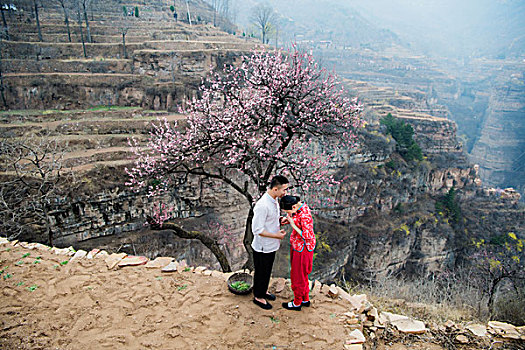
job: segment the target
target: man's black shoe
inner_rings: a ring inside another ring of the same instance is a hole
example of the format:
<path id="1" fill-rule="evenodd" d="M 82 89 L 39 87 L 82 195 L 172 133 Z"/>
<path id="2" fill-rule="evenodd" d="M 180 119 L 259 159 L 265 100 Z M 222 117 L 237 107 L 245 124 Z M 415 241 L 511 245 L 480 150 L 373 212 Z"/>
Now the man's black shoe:
<path id="1" fill-rule="evenodd" d="M 306 307 L 310 307 L 311 303 L 310 301 L 302 301 L 301 306 Z"/>
<path id="2" fill-rule="evenodd" d="M 276 296 L 274 294 L 270 293 L 266 293 L 265 298 L 265 299 L 269 300 L 274 301 L 276 300 Z"/>
<path id="3" fill-rule="evenodd" d="M 263 309 L 267 310 L 272 309 L 272 305 L 269 303 L 268 302 L 265 304 L 255 299 L 253 299 L 253 301 L 255 304 Z"/>
<path id="4" fill-rule="evenodd" d="M 293 303 L 293 301 L 289 302 L 286 302 L 282 303 L 283 308 L 290 310 L 294 310 L 299 311 L 301 310 L 301 305 L 297 306 L 296 307 Z"/>

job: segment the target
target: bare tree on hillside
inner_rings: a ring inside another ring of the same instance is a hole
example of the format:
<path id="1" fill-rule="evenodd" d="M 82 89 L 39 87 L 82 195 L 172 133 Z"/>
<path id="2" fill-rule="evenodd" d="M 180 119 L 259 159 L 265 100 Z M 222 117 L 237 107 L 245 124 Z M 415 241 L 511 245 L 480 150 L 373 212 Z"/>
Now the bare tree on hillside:
<path id="1" fill-rule="evenodd" d="M 5 38 L 6 40 L 10 40 L 9 38 L 9 34 L 8 27 L 5 16 L 5 11 L 4 7 L 5 5 L 9 6 L 5 0 L 0 0 L 0 8 L 3 25 L 3 33 L 1 34 L 5 34 Z"/>
<path id="2" fill-rule="evenodd" d="M 7 108 L 7 103 L 5 95 L 5 86 L 3 76 L 3 69 L 2 59 L 3 43 L 3 39 L 1 35 L 0 36 L 0 93 L 4 107 Z"/>
<path id="3" fill-rule="evenodd" d="M 88 9 L 91 3 L 91 0 L 80 0 L 81 6 L 82 4 L 82 9 L 84 20 L 86 24 L 86 37 L 88 42 L 91 43 L 93 42 L 92 39 L 90 31 L 89 22 L 87 13 L 87 9 Z"/>
<path id="4" fill-rule="evenodd" d="M 4 178 L 0 184 L 0 209 L 1 227 L 3 231 L 9 234 L 12 240 L 24 231 L 28 232 L 36 230 L 45 232 L 49 244 L 53 245 L 53 231 L 51 227 L 52 221 L 51 213 L 53 206 L 58 200 L 60 196 L 59 184 L 65 179 L 63 172 L 63 160 L 65 151 L 56 140 L 51 139 L 48 135 L 40 136 L 32 135 L 20 140 L 0 140 L 1 147 L 0 158 L 1 170 Z"/>
<path id="5" fill-rule="evenodd" d="M 118 27 L 120 32 L 122 36 L 123 50 L 123 55 L 125 59 L 128 59 L 128 55 L 127 53 L 125 37 L 130 27 L 131 26 L 129 17 L 125 14 L 122 14 L 121 18 L 120 16 Z"/>
<path id="6" fill-rule="evenodd" d="M 67 29 L 68 39 L 69 42 L 72 42 L 71 38 L 71 34 L 70 30 L 69 21 L 68 10 L 69 12 L 68 5 L 68 0 L 57 0 L 61 7 L 62 7 L 64 15 L 64 21 L 66 25 Z"/>
<path id="7" fill-rule="evenodd" d="M 84 38 L 82 25 L 81 8 L 81 0 L 77 0 L 76 2 L 77 18 L 77 22 L 79 26 L 80 37 L 81 39 L 83 50 L 84 57 L 87 58 L 87 54 L 86 49 Z"/>
<path id="8" fill-rule="evenodd" d="M 277 18 L 276 14 L 271 6 L 265 5 L 259 5 L 254 7 L 252 11 L 251 21 L 256 25 L 261 32 L 262 40 L 263 44 L 268 43 L 268 34 L 272 29 Z"/>
<path id="9" fill-rule="evenodd" d="M 38 37 L 40 42 L 43 42 L 43 40 L 40 23 L 38 10 L 40 6 L 38 1 L 37 0 L 33 0 L 33 9 L 35 16 L 37 27 Z"/>

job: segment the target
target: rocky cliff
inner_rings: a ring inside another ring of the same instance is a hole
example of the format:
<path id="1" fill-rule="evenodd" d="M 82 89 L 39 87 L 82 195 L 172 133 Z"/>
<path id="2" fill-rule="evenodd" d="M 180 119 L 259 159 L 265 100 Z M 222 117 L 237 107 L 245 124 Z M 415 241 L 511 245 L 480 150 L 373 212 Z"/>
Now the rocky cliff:
<path id="1" fill-rule="evenodd" d="M 109 18 L 93 24 L 94 37 L 104 42 L 88 44 L 90 58 L 82 58 L 79 42 L 57 45 L 65 29 L 57 27 L 56 13 L 51 12 L 43 26 L 46 43 L 26 42 L 35 39 L 35 34 L 22 22 L 13 40 L 2 47 L 7 100 L 11 108 L 58 108 L 62 110 L 12 110 L 1 113 L 0 136 L 17 139 L 29 133 L 49 134 L 59 140 L 66 150 L 65 163 L 77 176 L 78 184 L 72 185 L 68 200 L 55 202 L 52 214 L 56 244 L 99 248 L 105 246 L 150 256 L 163 255 L 186 258 L 192 263 L 218 265 L 201 244 L 182 242 L 167 233 L 142 232 L 145 217 L 160 199 L 175 204 L 177 217 L 184 225 L 204 227 L 211 221 L 228 227 L 239 242 L 247 213 L 246 205 L 227 188 L 214 182 L 194 182 L 176 187 L 164 198 L 150 198 L 126 190 L 124 167 L 130 164 L 127 140 L 132 136 L 142 143 L 156 118 L 161 116 L 173 121 L 185 118 L 169 111 L 192 94 L 209 67 L 234 62 L 253 45 L 203 24 L 193 25 L 163 21 L 155 23 L 148 17 L 136 23 L 136 28 L 128 34 L 130 58 L 122 60 L 115 27 L 108 23 Z M 415 77 L 417 58 L 411 58 L 399 64 L 392 60 L 381 62 L 397 73 L 393 85 L 385 87 L 354 80 L 345 81 L 352 94 L 360 97 L 365 106 L 364 115 L 369 125 L 360 132 L 358 147 L 341 153 L 332 165 L 332 170 L 346 180 L 330 194 L 337 204 L 316 208 L 316 230 L 332 250 L 319 248 L 315 274 L 326 281 L 343 273 L 364 278 L 377 274 L 437 270 L 456 261 L 464 238 L 435 209 L 435 200 L 454 186 L 466 203 L 495 194 L 482 190 L 476 167 L 470 165 L 456 137 L 456 123 L 446 119 L 447 110 L 435 103 L 435 97 L 424 88 L 429 79 L 418 80 L 422 89 L 399 89 L 394 86 L 408 77 Z M 406 162 L 395 150 L 395 142 L 377 121 L 389 112 L 413 126 L 415 139 L 427 158 L 419 162 Z M 234 267 L 239 267 L 245 257 L 242 247 L 234 245 L 226 249 Z M 276 274 L 288 274 L 287 250 L 283 248 L 277 260 Z M 507 213 L 517 198 L 511 194 L 495 212 Z M 132 107 L 102 108 L 85 108 L 100 104 L 117 104 Z M 449 82 L 447 75 L 429 69 L 439 79 Z M 44 237 L 33 231 L 30 241 L 44 241 Z M 523 210 L 517 206 L 518 221 Z"/>

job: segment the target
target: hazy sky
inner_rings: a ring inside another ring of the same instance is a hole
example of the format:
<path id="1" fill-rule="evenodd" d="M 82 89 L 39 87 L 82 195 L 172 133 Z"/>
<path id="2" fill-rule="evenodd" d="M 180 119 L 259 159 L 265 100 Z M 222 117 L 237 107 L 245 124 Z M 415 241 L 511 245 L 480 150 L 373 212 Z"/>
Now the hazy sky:
<path id="1" fill-rule="evenodd" d="M 426 49 L 466 55 L 477 52 L 496 52 L 503 50 L 513 43 L 522 48 L 525 42 L 525 0 L 334 0 L 248 0 L 236 2 L 241 9 L 239 14 L 240 20 L 247 18 L 250 10 L 257 3 L 268 3 L 283 16 L 303 22 L 319 23 L 323 26 L 329 22 L 332 15 L 340 21 L 341 15 L 339 9 L 347 10 L 363 17 L 376 27 L 391 30 L 404 40 Z M 319 16 L 327 17 L 320 20 Z"/>

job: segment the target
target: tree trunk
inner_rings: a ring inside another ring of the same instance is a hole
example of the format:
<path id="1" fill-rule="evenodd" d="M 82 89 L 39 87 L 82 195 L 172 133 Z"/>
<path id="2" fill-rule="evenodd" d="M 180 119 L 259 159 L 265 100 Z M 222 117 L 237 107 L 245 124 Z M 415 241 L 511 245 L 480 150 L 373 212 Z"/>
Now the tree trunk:
<path id="1" fill-rule="evenodd" d="M 5 32 L 6 34 L 6 40 L 10 40 L 9 36 L 8 27 L 6 20 L 3 5 L 5 4 L 2 2 L 0 2 L 1 8 L 1 15 Z"/>
<path id="2" fill-rule="evenodd" d="M 86 25 L 86 33 L 87 41 L 90 43 L 92 43 L 92 39 L 91 37 L 89 24 L 87 12 L 85 5 L 85 3 L 84 1 L 82 5 L 83 7 L 84 18 Z"/>
<path id="3" fill-rule="evenodd" d="M 67 29 L 68 38 L 69 42 L 72 42 L 71 37 L 69 22 L 67 11 L 65 8 L 66 7 L 63 7 L 65 22 Z"/>
<path id="4" fill-rule="evenodd" d="M 35 15 L 36 19 L 38 35 L 40 43 L 41 42 L 43 42 L 43 38 L 42 36 L 40 24 L 38 11 L 38 7 L 37 0 L 33 0 L 34 6 Z"/>
<path id="5" fill-rule="evenodd" d="M 45 203 L 43 204 L 44 218 L 46 227 L 46 231 L 48 238 L 48 243 L 51 248 L 53 245 L 53 231 L 51 230 L 51 226 L 49 220 L 48 211 L 46 206 Z"/>
<path id="6" fill-rule="evenodd" d="M 81 40 L 82 44 L 84 57 L 87 58 L 86 46 L 85 45 L 83 33 L 81 16 L 80 13 L 80 8 L 78 8 L 78 20 L 80 35 Z"/>
<path id="7" fill-rule="evenodd" d="M 497 286 L 498 286 L 501 279 L 497 278 L 492 281 L 490 290 L 489 291 L 489 298 L 487 304 L 488 309 L 489 313 L 489 317 L 492 318 L 494 314 L 494 309 L 495 295 L 497 291 Z"/>
<path id="8" fill-rule="evenodd" d="M 254 269 L 253 256 L 253 251 L 251 245 L 253 238 L 253 233 L 251 228 L 254 215 L 254 211 L 252 206 L 250 206 L 248 216 L 246 221 L 245 234 L 243 240 L 243 244 L 247 253 L 248 253 L 248 258 L 243 267 L 243 268 L 247 269 L 252 270 Z"/>
<path id="9" fill-rule="evenodd" d="M 2 40 L 1 36 L 0 39 L 0 93 L 4 107 L 8 108 L 7 107 L 7 103 L 5 95 L 5 89 L 3 77 L 3 71 L 2 60 L 1 47 L 3 43 Z"/>
<path id="10" fill-rule="evenodd" d="M 126 51 L 125 35 L 127 34 L 122 33 L 123 45 L 124 58 L 127 59 L 128 59 L 127 50 Z"/>
<path id="11" fill-rule="evenodd" d="M 181 238 L 190 239 L 197 239 L 207 247 L 212 252 L 219 262 L 224 273 L 225 272 L 231 272 L 231 268 L 227 258 L 215 240 L 198 231 L 187 231 L 183 229 L 179 226 L 173 223 L 165 222 L 159 227 L 152 226 L 153 229 L 167 229 L 171 230 L 177 236 Z"/>

